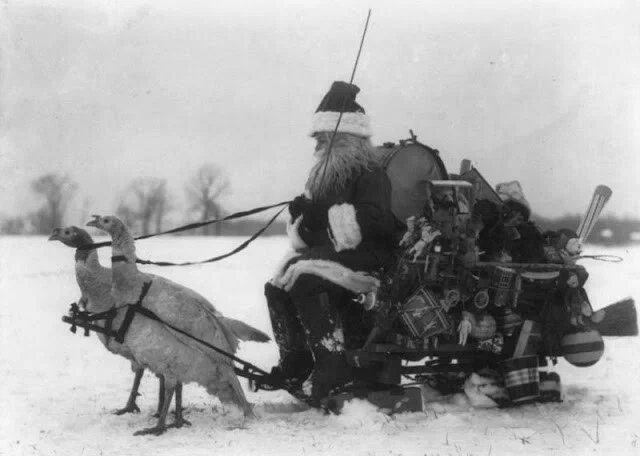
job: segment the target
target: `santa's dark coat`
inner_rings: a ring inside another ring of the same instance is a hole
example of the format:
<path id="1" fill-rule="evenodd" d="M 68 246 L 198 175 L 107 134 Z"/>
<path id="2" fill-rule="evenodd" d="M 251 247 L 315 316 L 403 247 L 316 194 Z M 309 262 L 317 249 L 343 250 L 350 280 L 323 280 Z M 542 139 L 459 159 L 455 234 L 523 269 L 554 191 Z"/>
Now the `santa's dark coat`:
<path id="1" fill-rule="evenodd" d="M 304 260 L 318 260 L 333 262 L 355 271 L 373 272 L 379 269 L 389 261 L 396 246 L 402 226 L 394 216 L 391 210 L 391 184 L 383 167 L 376 167 L 370 170 L 365 170 L 354 177 L 344 190 L 331 193 L 321 198 L 311 196 L 312 202 L 305 212 L 290 223 L 288 231 L 292 243 L 298 255 L 290 261 L 289 265 Z M 292 297 L 311 294 L 317 291 L 317 287 L 323 285 L 312 278 L 301 276 L 290 291 Z"/>

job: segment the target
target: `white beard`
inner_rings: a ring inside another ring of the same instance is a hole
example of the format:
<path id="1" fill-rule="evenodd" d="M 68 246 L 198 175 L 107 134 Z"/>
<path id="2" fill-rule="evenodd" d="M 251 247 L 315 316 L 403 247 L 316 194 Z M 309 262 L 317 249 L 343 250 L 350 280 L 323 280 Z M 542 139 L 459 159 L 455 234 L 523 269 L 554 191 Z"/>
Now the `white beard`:
<path id="1" fill-rule="evenodd" d="M 306 184 L 306 188 L 313 199 L 322 199 L 330 195 L 338 195 L 345 191 L 352 179 L 360 174 L 365 170 L 369 170 L 379 162 L 369 140 L 348 134 L 338 133 L 330 152 L 328 150 L 328 146 L 315 152 L 314 155 L 318 160 L 311 170 Z"/>

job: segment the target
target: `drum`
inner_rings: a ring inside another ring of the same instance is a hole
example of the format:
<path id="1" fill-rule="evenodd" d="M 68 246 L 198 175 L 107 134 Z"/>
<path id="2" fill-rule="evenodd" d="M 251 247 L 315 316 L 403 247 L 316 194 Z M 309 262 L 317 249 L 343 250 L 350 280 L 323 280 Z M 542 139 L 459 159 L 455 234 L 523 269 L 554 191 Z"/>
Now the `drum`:
<path id="1" fill-rule="evenodd" d="M 377 151 L 383 158 L 383 162 L 392 187 L 391 201 L 392 211 L 400 221 L 405 222 L 411 216 L 422 217 L 429 197 L 427 181 L 448 179 L 448 174 L 444 164 L 439 156 L 438 151 L 420 143 L 414 140 L 405 140 L 398 145 L 392 144 L 378 147 Z"/>
<path id="2" fill-rule="evenodd" d="M 438 299 L 432 291 L 425 287 L 423 287 L 410 296 L 402 305 L 400 315 L 402 320 L 410 334 L 416 338 L 424 338 L 450 331 L 452 327 L 452 323 L 442 308 Z"/>

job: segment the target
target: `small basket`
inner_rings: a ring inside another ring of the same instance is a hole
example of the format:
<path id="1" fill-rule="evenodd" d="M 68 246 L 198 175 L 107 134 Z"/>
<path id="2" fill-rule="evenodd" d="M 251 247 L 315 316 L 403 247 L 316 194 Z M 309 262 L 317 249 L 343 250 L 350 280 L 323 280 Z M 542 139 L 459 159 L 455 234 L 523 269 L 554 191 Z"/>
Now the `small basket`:
<path id="1" fill-rule="evenodd" d="M 540 395 L 540 378 L 538 364 L 538 355 L 528 356 L 501 361 L 501 369 L 503 374 L 505 386 L 509 397 L 512 403 L 522 403 L 534 401 L 538 399 Z"/>

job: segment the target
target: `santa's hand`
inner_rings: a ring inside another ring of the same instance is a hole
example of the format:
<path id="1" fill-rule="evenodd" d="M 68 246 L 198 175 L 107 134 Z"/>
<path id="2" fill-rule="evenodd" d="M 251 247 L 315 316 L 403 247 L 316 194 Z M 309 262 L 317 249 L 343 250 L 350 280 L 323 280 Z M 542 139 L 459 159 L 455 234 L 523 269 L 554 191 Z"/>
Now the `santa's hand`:
<path id="1" fill-rule="evenodd" d="M 312 204 L 311 200 L 304 195 L 300 195 L 293 199 L 293 200 L 289 205 L 289 212 L 293 220 L 297 219 L 301 215 L 308 210 L 309 206 Z"/>

